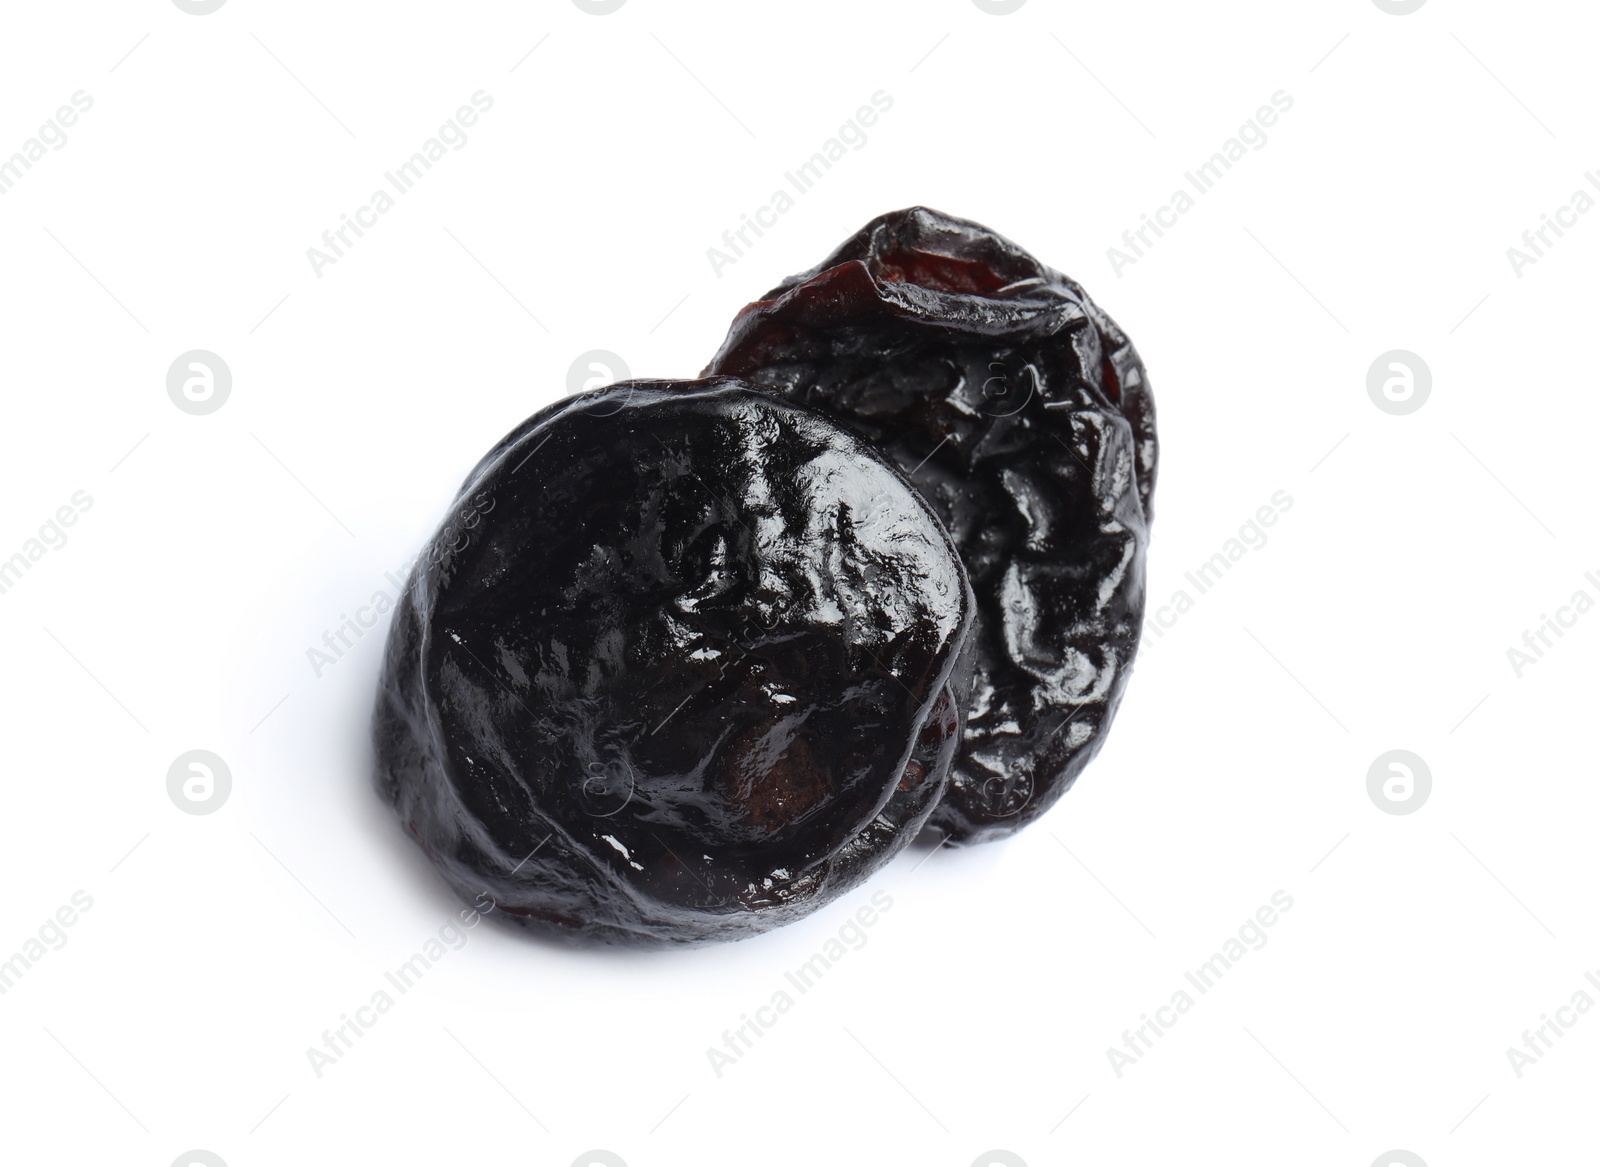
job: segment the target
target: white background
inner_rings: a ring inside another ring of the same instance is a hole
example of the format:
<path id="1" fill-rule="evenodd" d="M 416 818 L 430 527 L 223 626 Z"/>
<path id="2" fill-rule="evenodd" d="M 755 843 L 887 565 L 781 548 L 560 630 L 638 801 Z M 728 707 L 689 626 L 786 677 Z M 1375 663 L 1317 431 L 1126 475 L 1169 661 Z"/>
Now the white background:
<path id="1" fill-rule="evenodd" d="M 1082 5 L 1035 0 L 1002 17 L 962 0 L 786 5 L 635 0 L 602 17 L 562 0 L 457 4 L 234 0 L 201 17 L 161 0 L 7 5 L 0 37 L 0 157 L 18 148 L 79 89 L 94 106 L 0 201 L 4 424 L 0 432 L 0 559 L 19 551 L 77 490 L 93 504 L 0 600 L 6 754 L 0 958 L 20 949 L 80 889 L 94 904 L 0 999 L 0 1161 L 165 1166 L 197 1147 L 236 1167 L 276 1164 L 568 1163 L 596 1147 L 634 1167 L 657 1164 L 970 1163 L 1221 1163 L 1367 1166 L 1399 1147 L 1430 1166 L 1575 1161 L 1592 1152 L 1600 1011 L 1585 1015 L 1519 1079 L 1505 1054 L 1600 970 L 1593 714 L 1600 614 L 1588 613 L 1519 679 L 1506 651 L 1596 574 L 1594 271 L 1600 215 L 1587 215 L 1519 278 L 1505 252 L 1597 169 L 1592 6 L 1433 0 L 1412 16 L 1385 15 L 1370 0 Z M 1006 844 L 901 857 L 866 887 L 774 935 L 693 952 L 572 954 L 480 925 L 320 1078 L 306 1057 L 458 908 L 368 785 L 366 732 L 383 626 L 317 676 L 306 653 L 416 552 L 474 459 L 524 416 L 563 395 L 578 354 L 611 349 L 638 375 L 694 375 L 741 304 L 816 261 L 873 215 L 917 202 L 985 222 L 1082 281 L 1133 336 L 1150 368 L 1164 443 L 1149 573 L 1154 610 L 1279 490 L 1294 504 L 1221 582 L 1147 646 L 1106 750 L 1055 811 Z M 305 255 L 479 89 L 494 100 L 469 137 L 320 277 Z M 1280 89 L 1294 109 L 1137 263 L 1116 274 L 1106 253 Z M 706 1055 L 877 891 L 893 899 L 866 939 L 719 1078 Z M 880 89 L 894 108 L 738 262 L 715 275 L 706 255 Z M 1294 908 L 1120 1078 L 1106 1055 L 1281 888 Z M 215 351 L 233 371 L 232 396 L 206 417 L 181 412 L 165 392 L 168 365 L 191 348 Z M 1407 417 L 1381 412 L 1366 393 L 1368 366 L 1390 349 L 1411 349 L 1433 370 L 1432 397 Z M 234 789 L 216 814 L 180 814 L 165 790 L 168 765 L 194 748 L 225 758 Z M 1433 794 L 1415 814 L 1384 814 L 1367 795 L 1368 765 L 1392 748 L 1426 759 Z"/>

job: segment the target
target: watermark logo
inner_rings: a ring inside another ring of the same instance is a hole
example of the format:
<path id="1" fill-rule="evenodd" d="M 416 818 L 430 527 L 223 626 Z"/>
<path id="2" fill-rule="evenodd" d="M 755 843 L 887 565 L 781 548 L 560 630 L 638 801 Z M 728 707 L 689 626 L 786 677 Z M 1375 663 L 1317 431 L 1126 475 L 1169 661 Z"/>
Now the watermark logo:
<path id="1" fill-rule="evenodd" d="M 1409 1151 L 1396 1149 L 1383 1153 L 1375 1159 L 1371 1167 L 1428 1167 L 1421 1157 Z M 1412 9 L 1420 6 L 1420 0 Z"/>
<path id="2" fill-rule="evenodd" d="M 81 514 L 93 506 L 94 500 L 84 490 L 74 492 L 67 504 L 63 504 L 38 530 L 36 536 L 26 540 L 18 551 L 7 557 L 0 550 L 0 595 L 9 592 L 31 568 L 49 552 L 61 549 L 69 541 L 65 528 L 75 525 Z"/>
<path id="3" fill-rule="evenodd" d="M 608 350 L 590 350 L 578 356 L 569 367 L 567 378 L 568 392 L 574 395 L 606 388 L 613 384 L 628 380 L 631 375 L 628 365 L 621 356 Z M 636 387 L 630 386 L 627 395 L 602 406 L 591 405 L 586 408 L 586 415 L 594 417 L 611 417 L 627 407 L 634 399 Z"/>
<path id="4" fill-rule="evenodd" d="M 1380 410 L 1393 415 L 1406 415 L 1417 411 L 1425 404 L 1431 392 L 1432 380 L 1431 369 L 1420 356 L 1410 351 L 1397 349 L 1381 354 L 1370 366 L 1367 378 L 1368 395 Z"/>
<path id="5" fill-rule="evenodd" d="M 477 908 L 461 908 L 422 943 L 409 959 L 384 973 L 385 985 L 372 993 L 367 1003 L 341 1015 L 340 1024 L 322 1031 L 322 1047 L 306 1047 L 309 1068 L 318 1079 L 352 1050 L 360 1039 L 409 992 L 451 951 L 461 951 L 470 941 L 469 931 L 478 924 L 484 915 L 495 910 L 494 902 L 486 890 L 476 898 Z"/>
<path id="6" fill-rule="evenodd" d="M 627 1167 L 626 1163 L 620 1155 L 608 1150 L 598 1149 L 584 1152 L 579 1155 L 573 1160 L 571 1167 Z M 620 6 L 621 0 L 617 0 L 616 6 Z"/>
<path id="7" fill-rule="evenodd" d="M 1269 932 L 1294 905 L 1293 896 L 1279 889 L 1229 936 L 1208 959 L 1195 968 L 1184 972 L 1186 986 L 1176 990 L 1167 1003 L 1141 1015 L 1140 1024 L 1124 1030 L 1122 1047 L 1109 1046 L 1106 1051 L 1109 1066 L 1118 1079 L 1152 1052 L 1158 1040 L 1164 1036 L 1251 951 L 1260 951 L 1270 940 Z"/>
<path id="8" fill-rule="evenodd" d="M 35 135 L 24 142 L 20 150 L 7 157 L 0 153 L 0 195 L 7 194 L 33 166 L 48 157 L 47 151 L 60 151 L 69 141 L 67 130 L 76 125 L 81 116 L 93 108 L 94 98 L 81 89 L 72 94 L 69 104 L 63 104 L 38 130 Z"/>
<path id="9" fill-rule="evenodd" d="M 1184 181 L 1153 214 L 1141 213 L 1141 224 L 1122 233 L 1121 246 L 1107 248 L 1107 257 L 1114 273 L 1121 279 L 1124 269 L 1139 262 L 1169 230 L 1177 226 L 1181 218 L 1199 206 L 1198 199 L 1211 192 L 1231 170 L 1251 153 L 1265 148 L 1271 137 L 1269 130 L 1294 107 L 1295 99 L 1281 88 L 1273 94 L 1212 156 L 1183 175 Z"/>
<path id="10" fill-rule="evenodd" d="M 972 1162 L 971 1167 L 1029 1167 L 1022 1157 L 1011 1151 L 998 1149 L 983 1152 Z"/>
<path id="11" fill-rule="evenodd" d="M 1568 602 L 1556 608 L 1554 617 L 1542 612 L 1537 627 L 1524 632 L 1521 648 L 1514 646 L 1507 649 L 1507 658 L 1518 680 L 1523 679 L 1527 669 L 1540 662 L 1548 650 L 1554 648 L 1557 642 L 1565 636 L 1565 631 L 1574 628 L 1580 618 L 1596 606 L 1593 596 L 1583 587 L 1573 593 Z M 1584 581 L 1600 592 L 1600 571 L 1585 572 Z M 0 582 L 3 582 L 4 567 L 0 565 Z"/>
<path id="12" fill-rule="evenodd" d="M 1508 1047 L 1506 1053 L 1510 1067 L 1516 1078 L 1520 1079 L 1528 1068 L 1536 1064 L 1562 1040 L 1582 1017 L 1594 1009 L 1597 1002 L 1588 989 L 1600 990 L 1600 976 L 1591 970 L 1583 973 L 1587 985 L 1572 994 L 1568 1003 L 1553 1010 L 1554 1016 L 1549 1013 L 1541 1013 L 1541 1024 L 1523 1031 L 1523 1048 Z"/>
<path id="13" fill-rule="evenodd" d="M 627 0 L 573 0 L 574 5 L 582 12 L 592 15 L 608 15 L 617 11 L 625 4 Z"/>
<path id="14" fill-rule="evenodd" d="M 799 198 L 810 192 L 832 168 L 851 152 L 861 151 L 871 139 L 870 131 L 894 105 L 894 97 L 881 88 L 871 95 L 870 104 L 862 104 L 812 156 L 782 176 L 786 184 L 775 190 L 768 201 L 751 213 L 741 213 L 741 225 L 723 232 L 720 246 L 708 247 L 707 257 L 714 275 L 721 279 L 724 268 L 731 266 L 747 254 L 767 231 L 778 226 L 780 219 L 795 207 Z"/>
<path id="15" fill-rule="evenodd" d="M 366 604 L 359 606 L 354 615 L 342 613 L 338 625 L 324 632 L 320 646 L 312 645 L 307 648 L 306 655 L 315 678 L 320 679 L 331 665 L 343 659 L 369 631 L 378 626 L 384 616 L 394 609 L 404 591 L 413 560 L 384 575 L 388 588 L 376 590 Z M 475 511 L 482 501 L 470 505 Z"/>
<path id="16" fill-rule="evenodd" d="M 1039 371 L 1031 362 L 1024 364 L 1019 373 L 1013 373 L 1001 359 L 989 363 L 987 376 L 981 387 L 980 412 L 989 417 L 1001 418 L 1012 416 L 1020 412 L 1035 397 L 1039 384 Z"/>
<path id="17" fill-rule="evenodd" d="M 15 988 L 22 977 L 51 951 L 58 951 L 68 943 L 69 937 L 66 931 L 80 921 L 81 915 L 93 907 L 95 900 L 81 889 L 72 893 L 69 903 L 62 904 L 52 916 L 48 918 L 7 957 L 4 950 L 0 950 L 0 997 Z"/>
<path id="18" fill-rule="evenodd" d="M 588 775 L 581 784 L 579 791 L 580 800 L 591 815 L 604 818 L 616 815 L 631 801 L 635 790 L 635 779 L 631 766 L 621 758 L 608 762 L 595 761 L 588 764 Z"/>
<path id="19" fill-rule="evenodd" d="M 209 15 L 223 7 L 227 0 L 173 0 L 174 6 L 183 12 L 192 15 Z M 220 1158 L 217 1162 L 217 1167 L 222 1167 Z"/>
<path id="20" fill-rule="evenodd" d="M 323 232 L 320 246 L 307 248 L 306 255 L 315 276 L 320 279 L 325 269 L 344 259 L 360 239 L 398 205 L 398 200 L 412 192 L 428 173 L 450 153 L 462 150 L 472 138 L 469 132 L 494 105 L 494 97 L 481 89 L 472 94 L 469 103 L 464 103 L 409 158 L 383 175 L 387 188 L 380 187 L 352 214 L 342 212 L 340 225 Z M 456 238 L 456 243 L 476 261 L 476 257 Z"/>
<path id="21" fill-rule="evenodd" d="M 192 1150 L 179 1155 L 173 1162 L 171 1167 L 228 1167 L 225 1162 L 218 1154 L 205 1150 Z M 220 1 L 214 6 L 220 6 Z"/>
<path id="22" fill-rule="evenodd" d="M 973 0 L 974 5 L 982 12 L 992 15 L 1009 15 L 1019 10 L 1025 4 L 1027 0 Z"/>
<path id="23" fill-rule="evenodd" d="M 1541 213 L 1541 224 L 1523 232 L 1521 239 L 1522 247 L 1513 246 L 1507 249 L 1507 256 L 1514 274 L 1518 279 L 1523 278 L 1525 268 L 1534 265 L 1565 236 L 1566 231 L 1579 225 L 1581 215 L 1585 215 L 1596 206 L 1595 196 L 1580 188 L 1572 194 L 1569 202 L 1557 208 L 1554 214 Z M 1600 172 L 1589 171 L 1583 176 L 1590 186 L 1600 192 Z"/>
<path id="24" fill-rule="evenodd" d="M 992 775 L 985 779 L 979 788 L 981 810 L 990 818 L 1011 818 L 1030 803 L 1033 793 L 1033 778 L 1031 772 L 1009 772 L 999 775 Z"/>
<path id="25" fill-rule="evenodd" d="M 569 393 L 576 394 L 605 387 L 618 381 L 627 380 L 631 375 L 628 365 L 621 356 L 608 350 L 588 350 L 574 359 L 567 372 L 567 386 Z"/>
<path id="26" fill-rule="evenodd" d="M 1424 6 L 1427 0 L 1373 0 L 1374 5 L 1382 12 L 1392 15 L 1408 15 L 1414 13 Z M 1421 1167 L 1421 1161 L 1417 1160 L 1418 1167 Z"/>
<path id="27" fill-rule="evenodd" d="M 175 359 L 167 372 L 167 389 L 169 397 L 180 410 L 196 416 L 212 413 L 221 408 L 230 395 L 232 386 L 231 369 L 221 357 L 211 351 L 198 349 L 185 352 Z"/>
<path id="28" fill-rule="evenodd" d="M 719 1078 L 753 1049 L 757 1041 L 776 1025 L 782 1016 L 794 1008 L 799 999 L 816 987 L 828 972 L 852 951 L 858 951 L 869 942 L 869 931 L 893 906 L 894 901 L 886 890 L 872 892 L 869 903 L 863 903 L 809 959 L 784 973 L 785 985 L 774 990 L 768 1002 L 741 1016 L 739 1025 L 722 1032 L 722 1047 L 711 1046 L 705 1050 L 713 1077 Z"/>
<path id="29" fill-rule="evenodd" d="M 220 809 L 227 801 L 231 792 L 231 772 L 225 762 L 216 754 L 205 750 L 192 750 L 179 756 L 169 767 L 167 782 L 168 794 L 175 806 L 183 812 L 194 815 L 206 815 Z"/>
<path id="30" fill-rule="evenodd" d="M 1227 538 L 1210 558 L 1183 575 L 1187 586 L 1176 590 L 1167 604 L 1158 606 L 1152 601 L 1147 608 L 1145 631 L 1153 635 L 1146 637 L 1141 651 L 1145 653 L 1195 607 L 1197 600 L 1215 587 L 1238 562 L 1267 545 L 1269 537 L 1266 529 L 1275 525 L 1283 513 L 1292 508 L 1294 501 L 1286 491 L 1278 490 L 1241 525 L 1234 536 Z"/>
<path id="31" fill-rule="evenodd" d="M 1416 754 L 1403 750 L 1391 750 L 1379 756 L 1371 765 L 1368 772 L 1367 785 L 1369 796 L 1377 808 L 1391 815 L 1407 815 L 1420 809 L 1427 801 L 1431 793 L 1431 772 L 1427 764 Z"/>

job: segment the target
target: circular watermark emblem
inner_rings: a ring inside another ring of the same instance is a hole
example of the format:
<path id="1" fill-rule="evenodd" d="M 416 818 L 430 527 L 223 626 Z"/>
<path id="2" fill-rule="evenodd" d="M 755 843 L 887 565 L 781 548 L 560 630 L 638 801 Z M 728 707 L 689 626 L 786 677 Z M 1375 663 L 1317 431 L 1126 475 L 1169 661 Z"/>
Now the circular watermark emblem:
<path id="1" fill-rule="evenodd" d="M 1427 802 L 1431 792 L 1431 772 L 1424 760 L 1414 753 L 1404 750 L 1391 750 L 1379 756 L 1370 766 L 1367 778 L 1367 789 L 1372 802 L 1387 814 L 1404 815 L 1415 812 Z"/>
<path id="2" fill-rule="evenodd" d="M 1031 800 L 1033 792 L 1033 781 L 1031 773 L 1010 772 L 1004 775 L 992 775 L 984 780 L 978 789 L 980 808 L 990 818 L 1008 818 L 1020 812 Z"/>
<path id="3" fill-rule="evenodd" d="M 608 350 L 590 350 L 578 356 L 569 367 L 567 378 L 568 393 L 575 394 L 601 389 L 617 382 L 628 380 L 631 374 L 627 364 L 621 356 Z M 631 388 L 626 396 L 608 405 L 588 408 L 590 416 L 605 417 L 617 413 L 634 399 Z"/>
<path id="4" fill-rule="evenodd" d="M 1414 13 L 1424 6 L 1427 0 L 1373 0 L 1374 5 L 1381 11 L 1393 15 L 1406 15 Z M 1396 1154 L 1408 1154 L 1403 1151 Z"/>
<path id="5" fill-rule="evenodd" d="M 630 369 L 621 356 L 608 350 L 591 350 L 581 354 L 572 362 L 567 374 L 567 386 L 569 393 L 575 394 L 604 387 L 630 377 Z"/>
<path id="6" fill-rule="evenodd" d="M 1018 370 L 1009 369 L 1005 361 L 989 361 L 988 375 L 980 387 L 979 411 L 989 417 L 1007 417 L 1019 413 L 1036 395 L 1040 376 L 1035 366 L 1030 363 L 1025 364 Z"/>
<path id="7" fill-rule="evenodd" d="M 591 815 L 598 817 L 610 817 L 618 813 L 631 801 L 635 788 L 633 772 L 625 760 L 617 759 L 609 762 L 594 761 L 588 764 L 588 773 L 580 787 L 579 794 L 580 800 Z"/>
<path id="8" fill-rule="evenodd" d="M 1428 1167 L 1421 1157 L 1410 1151 L 1397 1149 L 1383 1153 L 1374 1161 L 1371 1167 Z"/>
<path id="9" fill-rule="evenodd" d="M 181 755 L 170 765 L 167 777 L 167 791 L 174 805 L 187 814 L 204 815 L 220 809 L 228 799 L 231 792 L 231 773 L 225 762 L 216 754 L 205 750 L 192 750 Z"/>
<path id="10" fill-rule="evenodd" d="M 582 12 L 593 15 L 606 15 L 616 12 L 625 4 L 627 0 L 573 0 L 574 5 Z"/>
<path id="11" fill-rule="evenodd" d="M 1007 15 L 1015 12 L 1025 5 L 1026 0 L 973 0 L 974 5 L 982 12 L 993 15 Z"/>
<path id="12" fill-rule="evenodd" d="M 228 0 L 173 0 L 174 5 L 181 11 L 193 15 L 206 15 L 217 12 Z"/>
<path id="13" fill-rule="evenodd" d="M 971 1167 L 1028 1167 L 1020 1155 L 1007 1150 L 996 1149 L 982 1153 L 972 1162 Z"/>
<path id="14" fill-rule="evenodd" d="M 227 1167 L 225 1161 L 218 1155 L 210 1151 L 197 1149 L 185 1152 L 177 1157 L 170 1167 Z"/>
<path id="15" fill-rule="evenodd" d="M 1367 379 L 1368 394 L 1376 406 L 1388 414 L 1401 415 L 1413 413 L 1423 406 L 1431 393 L 1432 383 L 1431 370 L 1421 357 L 1410 351 L 1396 349 L 1380 355 L 1369 368 Z"/>
<path id="16" fill-rule="evenodd" d="M 608 1150 L 597 1149 L 584 1152 L 577 1156 L 573 1161 L 571 1167 L 628 1167 L 621 1156 Z"/>
<path id="17" fill-rule="evenodd" d="M 180 410 L 193 415 L 209 414 L 221 408 L 231 393 L 232 383 L 231 371 L 225 361 L 213 352 L 198 349 L 186 352 L 174 360 L 167 373 L 167 390 L 170 398 Z"/>

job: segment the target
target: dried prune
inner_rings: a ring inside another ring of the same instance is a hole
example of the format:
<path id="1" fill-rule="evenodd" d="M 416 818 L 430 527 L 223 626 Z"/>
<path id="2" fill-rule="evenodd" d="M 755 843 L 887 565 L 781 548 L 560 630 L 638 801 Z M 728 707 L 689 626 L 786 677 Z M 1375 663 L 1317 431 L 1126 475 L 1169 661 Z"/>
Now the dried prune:
<path id="1" fill-rule="evenodd" d="M 956 669 L 974 624 L 972 593 L 948 533 L 900 472 L 863 440 L 816 412 L 726 379 L 690 383 L 627 382 L 565 400 L 525 421 L 480 461 L 411 576 L 389 637 L 374 725 L 378 788 L 457 893 L 523 924 L 560 935 L 627 943 L 694 943 L 752 934 L 802 916 L 865 879 L 916 835 L 945 788 L 965 698 Z"/>
<path id="2" fill-rule="evenodd" d="M 876 218 L 814 269 L 788 279 L 741 312 L 706 372 L 736 376 L 784 397 L 819 408 L 888 452 L 932 504 L 956 540 L 979 601 L 973 684 L 961 749 L 933 822 L 958 843 L 1011 834 L 1054 803 L 1098 750 L 1121 699 L 1137 646 L 1144 603 L 1144 559 L 1157 461 L 1154 407 L 1143 365 L 1129 340 L 1081 287 L 985 227 L 920 207 Z"/>

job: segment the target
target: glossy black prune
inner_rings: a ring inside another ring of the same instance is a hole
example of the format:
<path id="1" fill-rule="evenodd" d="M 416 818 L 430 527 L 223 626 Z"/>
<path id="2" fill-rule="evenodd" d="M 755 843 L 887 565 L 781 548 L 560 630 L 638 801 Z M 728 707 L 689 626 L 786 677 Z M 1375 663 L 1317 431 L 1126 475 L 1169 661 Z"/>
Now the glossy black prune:
<path id="1" fill-rule="evenodd" d="M 951 541 L 926 503 L 882 455 L 820 414 L 727 379 L 707 382 L 627 382 L 565 400 L 527 420 L 480 461 L 413 573 L 390 633 L 375 719 L 379 790 L 459 895 L 550 933 L 628 943 L 691 943 L 740 937 L 799 918 L 863 880 L 915 837 L 943 790 L 959 736 L 960 695 L 950 688 L 973 622 L 973 598 Z"/>
<path id="2" fill-rule="evenodd" d="M 1121 699 L 1137 646 L 1144 604 L 1144 557 L 1157 462 L 1154 408 L 1142 363 L 1127 337 L 1078 285 L 984 227 L 920 207 L 876 218 L 813 270 L 787 280 L 741 312 L 707 372 L 737 376 L 792 400 L 817 407 L 869 439 L 904 468 L 952 532 L 980 604 L 971 701 L 951 784 L 931 821 L 958 843 L 1011 834 L 1054 804 L 1098 750 Z"/>

